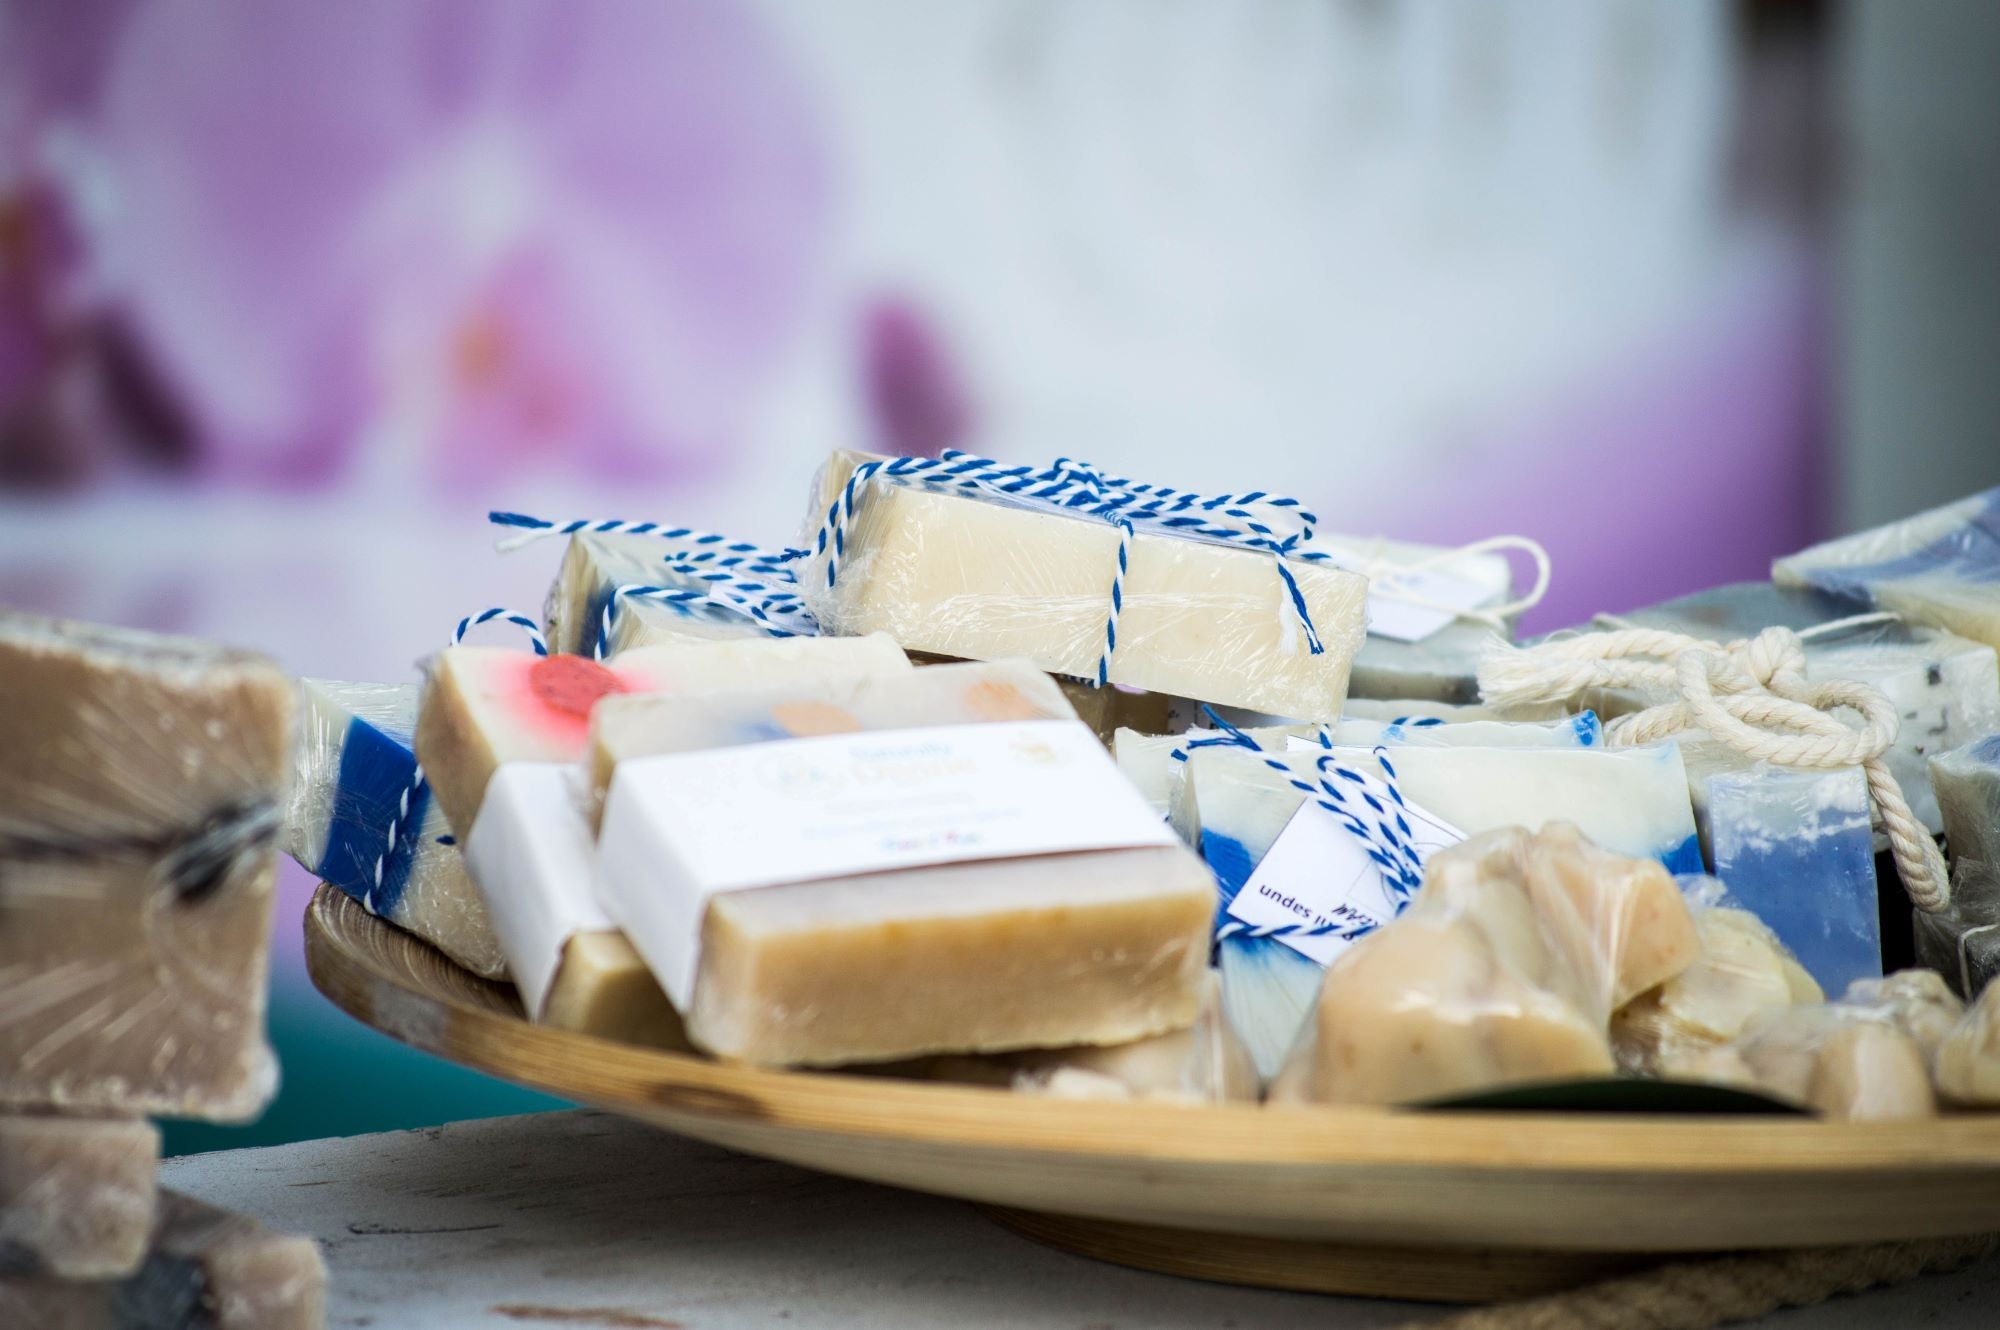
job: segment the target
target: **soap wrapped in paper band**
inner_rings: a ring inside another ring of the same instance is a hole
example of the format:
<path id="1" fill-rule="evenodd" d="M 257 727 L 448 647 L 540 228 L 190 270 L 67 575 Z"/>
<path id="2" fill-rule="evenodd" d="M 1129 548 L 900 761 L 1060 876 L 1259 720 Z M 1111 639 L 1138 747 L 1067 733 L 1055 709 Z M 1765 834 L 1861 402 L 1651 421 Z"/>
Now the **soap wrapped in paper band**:
<path id="1" fill-rule="evenodd" d="M 823 632 L 843 635 L 885 630 L 908 649 L 973 660 L 1026 659 L 1051 672 L 1109 682 L 1305 719 L 1337 717 L 1365 625 L 1366 578 L 1324 563 L 1273 553 L 1252 528 L 1270 529 L 1266 511 L 1250 505 L 1197 517 L 1135 522 L 1128 542 L 1119 524 L 1079 501 L 1049 501 L 1007 491 L 1007 480 L 973 483 L 962 476 L 1022 472 L 985 463 L 968 471 L 964 459 L 864 462 L 840 485 L 831 484 L 847 461 L 838 455 L 815 489 L 815 501 L 831 491 L 842 499 L 808 518 L 828 528 L 797 568 L 798 585 Z M 1244 533 L 1244 543 L 1200 537 L 1208 528 Z"/>
<path id="2" fill-rule="evenodd" d="M 1068 1044 L 1126 1043 L 1190 1025 L 1198 1009 L 1214 890 L 1201 864 L 1159 827 L 1045 674 L 1022 662 L 933 666 L 908 673 L 690 698 L 638 697 L 608 700 L 594 717 L 593 769 L 610 782 L 600 842 L 598 893 L 682 1008 L 693 1042 L 720 1056 L 770 1065 L 818 1065 Z M 1074 796 L 1058 850 L 1033 848 L 1050 835 L 1041 798 Z"/>
<path id="3" fill-rule="evenodd" d="M 0 613 L 0 923 L 0 1104 L 114 1115 L 151 1113 L 238 1121 L 256 1115 L 276 1089 L 276 1066 L 264 1037 L 268 941 L 274 885 L 274 851 L 295 735 L 292 682 L 264 657 L 184 639 Z"/>
<path id="4" fill-rule="evenodd" d="M 1774 562 L 1771 576 L 1780 585 L 1812 587 L 1864 606 L 1872 605 L 1898 612 L 1915 622 L 1931 624 L 2000 649 L 2000 487 L 1899 521 L 1818 545 Z"/>
<path id="5" fill-rule="evenodd" d="M 418 686 L 307 679 L 300 681 L 303 723 L 281 848 L 309 872 L 334 885 L 375 914 L 427 940 L 468 970 L 489 978 L 505 977 L 505 961 L 484 903 L 470 879 L 450 827 L 426 783 L 418 784 L 414 739 L 418 710 Z"/>
<path id="6" fill-rule="evenodd" d="M 0 1325 L 45 1330 L 323 1330 L 326 1306 L 326 1268 L 312 1239 L 272 1233 L 253 1219 L 224 1211 L 178 1193 L 160 1191 L 146 1254 L 137 1271 L 121 1279 L 85 1283 L 0 1271 Z"/>
<path id="7" fill-rule="evenodd" d="M 0 1277 L 21 1272 L 72 1280 L 118 1279 L 132 1273 L 145 1255 L 154 1212 L 159 1136 L 152 1124 L 138 1119 L 92 1119 L 42 1115 L 0 1115 Z"/>

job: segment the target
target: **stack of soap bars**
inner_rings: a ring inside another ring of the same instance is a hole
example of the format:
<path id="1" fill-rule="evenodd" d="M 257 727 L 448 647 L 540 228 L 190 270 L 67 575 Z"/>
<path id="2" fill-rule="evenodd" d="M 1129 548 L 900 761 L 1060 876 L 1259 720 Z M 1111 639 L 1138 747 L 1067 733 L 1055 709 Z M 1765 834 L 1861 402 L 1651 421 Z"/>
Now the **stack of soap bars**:
<path id="1" fill-rule="evenodd" d="M 1806 677 L 1878 689 L 1900 718 L 1884 759 L 1922 825 L 1947 838 L 1957 899 L 1916 919 L 1916 954 L 1938 972 L 1897 972 L 1909 944 L 1862 767 L 1781 768 L 1695 729 L 1628 743 L 1626 718 L 1676 700 L 1662 688 L 1605 688 L 1519 706 L 1481 698 L 1480 666 L 1522 606 L 1501 539 L 1456 551 L 1326 530 L 1296 503 L 1255 490 L 1207 498 L 1062 461 L 1046 468 L 837 451 L 812 482 L 792 545 L 753 544 L 658 521 L 555 521 L 498 513 L 511 545 L 567 537 L 542 615 L 547 649 L 455 645 L 426 660 L 421 684 L 301 684 L 306 729 L 283 844 L 322 878 L 476 973 L 513 982 L 527 1018 L 581 1032 L 773 1067 L 873 1065 L 1042 1096 L 1175 1102 L 1411 1102 L 1540 1080 L 1632 1075 L 1721 1082 L 1839 1117 L 1906 1117 L 1997 1098 L 1992 1004 L 1962 1009 L 2000 965 L 2000 708 L 1990 496 L 1779 562 L 1773 582 L 1725 586 L 1595 621 L 1580 632 L 1651 628 L 1724 646 L 1779 627 L 1799 635 Z"/>
<path id="2" fill-rule="evenodd" d="M 263 1032 L 274 863 L 295 724 L 292 684 L 266 659 L 190 641 L 5 614 L 0 622 L 0 926 L 0 1321 L 10 1325 L 185 1325 L 191 1307 L 217 1327 L 312 1327 L 323 1320 L 324 1273 L 316 1247 L 155 1187 L 158 1138 L 149 1114 L 240 1122 L 258 1114 L 275 1090 L 277 1069 Z"/>

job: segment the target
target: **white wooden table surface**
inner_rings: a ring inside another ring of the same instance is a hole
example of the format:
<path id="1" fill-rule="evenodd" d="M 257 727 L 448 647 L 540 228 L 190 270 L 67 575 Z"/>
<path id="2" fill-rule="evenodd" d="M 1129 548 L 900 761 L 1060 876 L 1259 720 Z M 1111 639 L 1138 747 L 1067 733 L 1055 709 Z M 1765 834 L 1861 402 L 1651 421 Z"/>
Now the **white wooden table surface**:
<path id="1" fill-rule="evenodd" d="M 330 1325 L 375 1330 L 541 1327 L 623 1330 L 729 1330 L 734 1327 L 1004 1327 L 1109 1330 L 1142 1327 L 1357 1330 L 1442 1316 L 1443 1308 L 1240 1289 L 1132 1271 L 1043 1248 L 996 1227 L 966 1204 L 802 1171 L 670 1136 L 604 1113 L 569 1111 L 453 1124 L 446 1127 L 175 1158 L 162 1164 L 164 1184 L 321 1241 L 333 1276 Z M 2000 1325 L 2000 1259 L 1958 1273 L 1764 1320 L 1764 1330 L 1989 1330 Z"/>

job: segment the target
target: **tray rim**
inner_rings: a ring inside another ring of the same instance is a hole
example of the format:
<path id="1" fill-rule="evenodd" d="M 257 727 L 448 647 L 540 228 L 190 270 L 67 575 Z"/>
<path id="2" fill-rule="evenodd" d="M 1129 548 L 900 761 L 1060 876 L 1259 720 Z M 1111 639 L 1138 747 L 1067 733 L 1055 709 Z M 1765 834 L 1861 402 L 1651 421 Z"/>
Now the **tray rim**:
<path id="1" fill-rule="evenodd" d="M 347 1014 L 399 1041 L 501 1079 L 616 1111 L 631 1108 L 838 1136 L 989 1149 L 1204 1164 L 1325 1165 L 1367 1170 L 1414 1168 L 1510 1173 L 1526 1169 L 1554 1174 L 1819 1175 L 1958 1173 L 1968 1168 L 2000 1177 L 2000 1112 L 1954 1114 L 1913 1123 L 1831 1123 L 1808 1118 L 1417 1110 L 1355 1106 L 1189 1105 L 1045 1099 L 997 1089 L 837 1072 L 768 1070 L 685 1053 L 613 1042 L 528 1022 L 508 987 L 478 979 L 328 884 L 321 884 L 304 914 L 305 956 L 313 986 Z M 462 978 L 451 991 L 421 988 L 350 940 L 371 928 L 421 948 Z"/>

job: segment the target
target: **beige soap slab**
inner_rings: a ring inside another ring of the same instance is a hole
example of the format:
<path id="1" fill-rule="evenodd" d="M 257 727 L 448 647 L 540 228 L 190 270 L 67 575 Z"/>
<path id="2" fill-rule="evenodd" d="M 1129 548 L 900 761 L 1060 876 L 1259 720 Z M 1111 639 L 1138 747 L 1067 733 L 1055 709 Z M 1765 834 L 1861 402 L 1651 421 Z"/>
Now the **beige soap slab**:
<path id="1" fill-rule="evenodd" d="M 13 1271 L 74 1280 L 117 1279 L 133 1273 L 145 1255 L 154 1212 L 159 1136 L 152 1124 L 138 1119 L 90 1119 L 40 1115 L 0 1115 L 0 1272 Z"/>
<path id="2" fill-rule="evenodd" d="M 936 665 L 902 677 L 876 675 L 833 684 L 687 698 L 630 698 L 605 704 L 595 719 L 597 768 L 614 773 L 600 844 L 599 896 L 663 979 L 698 940 L 683 1013 L 692 1042 L 723 1057 L 771 1065 L 820 1065 L 1058 1045 L 1127 1043 L 1188 1026 L 1198 1015 L 1215 890 L 1206 869 L 1174 843 L 916 866 L 725 891 L 705 898 L 697 939 L 673 932 L 664 900 L 686 900 L 685 865 L 661 842 L 635 771 L 649 758 L 820 736 L 982 725 L 1009 721 L 1076 724 L 1060 692 L 1044 673 L 1024 663 Z M 1111 791 L 1145 824 L 1151 821 L 1087 735 Z M 885 835 L 896 825 L 894 801 L 884 805 Z"/>
<path id="3" fill-rule="evenodd" d="M 238 1121 L 259 1112 L 275 1089 L 275 1066 L 263 1033 L 275 842 L 294 735 L 294 697 L 291 682 L 266 658 L 194 641 L 8 614 L 0 620 L 0 858 L 0 1076 L 0 1104 L 112 1115 L 151 1113 Z"/>
<path id="4" fill-rule="evenodd" d="M 887 632 L 909 649 L 968 659 L 1026 659 L 1053 673 L 1094 679 L 1103 646 L 1121 532 L 1108 522 L 1043 506 L 931 489 L 878 477 L 865 484 L 846 531 L 846 552 L 835 585 L 827 587 L 824 553 L 799 562 L 798 586 L 825 633 Z M 1303 719 L 1337 717 L 1365 625 L 1367 579 L 1323 563 L 1289 562 L 1325 651 L 1311 655 L 1270 553 L 1141 530 L 1131 543 L 1110 680 L 1153 692 L 1223 703 Z M 817 504 L 836 465 L 813 495 Z"/>
<path id="5" fill-rule="evenodd" d="M 326 1310 L 326 1268 L 316 1245 L 308 1238 L 274 1234 L 252 1219 L 224 1211 L 177 1193 L 160 1191 L 148 1249 L 137 1272 L 124 1279 L 95 1282 L 70 1282 L 47 1277 L 0 1275 L 0 1325 L 48 1330 L 323 1330 Z"/>
<path id="6" fill-rule="evenodd" d="M 554 652 L 592 655 L 603 628 L 603 613 L 615 591 L 624 586 L 659 586 L 705 591 L 702 579 L 672 570 L 685 548 L 655 536 L 618 533 L 580 533 L 570 537 L 561 567 L 546 599 L 544 613 L 549 647 Z M 771 635 L 746 616 L 699 605 L 676 607 L 647 597 L 621 597 L 613 614 L 604 654 L 613 655 L 636 647 L 765 638 Z"/>

